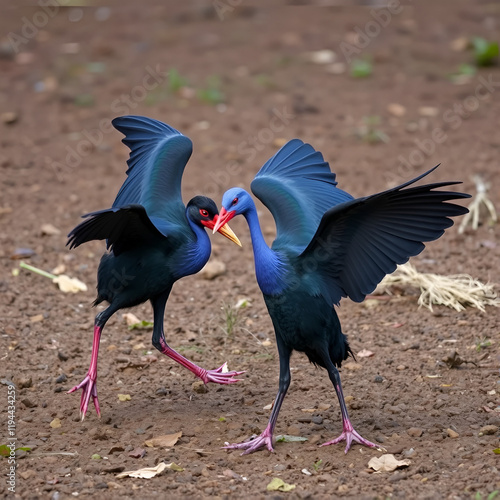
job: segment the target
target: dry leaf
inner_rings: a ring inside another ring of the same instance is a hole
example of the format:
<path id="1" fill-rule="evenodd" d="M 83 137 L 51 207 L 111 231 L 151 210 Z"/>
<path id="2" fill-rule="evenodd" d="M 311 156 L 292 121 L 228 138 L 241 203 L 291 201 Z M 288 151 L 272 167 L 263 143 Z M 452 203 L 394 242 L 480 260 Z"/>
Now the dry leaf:
<path id="1" fill-rule="evenodd" d="M 266 488 L 269 491 L 281 491 L 285 492 L 290 491 L 296 488 L 295 484 L 291 484 L 285 483 L 282 479 L 278 478 L 273 478 Z"/>
<path id="2" fill-rule="evenodd" d="M 119 400 L 123 402 L 132 400 L 131 399 L 131 396 L 128 394 L 118 394 L 118 396 Z"/>
<path id="3" fill-rule="evenodd" d="M 56 428 L 60 428 L 62 426 L 61 421 L 59 418 L 54 418 L 50 423 L 50 427 L 56 429 Z"/>
<path id="4" fill-rule="evenodd" d="M 363 349 L 357 353 L 357 356 L 361 358 L 370 357 L 374 355 L 375 354 L 371 351 L 366 349 Z"/>
<path id="5" fill-rule="evenodd" d="M 161 474 L 164 470 L 168 469 L 176 471 L 183 471 L 184 469 L 174 463 L 166 464 L 164 462 L 160 462 L 156 467 L 149 467 L 143 468 L 133 471 L 129 471 L 123 472 L 117 475 L 116 478 L 123 478 L 127 477 L 138 478 L 150 479 Z"/>
<path id="6" fill-rule="evenodd" d="M 60 235 L 61 231 L 50 223 L 46 223 L 48 224 L 43 224 L 41 227 L 41 234 L 44 235 Z"/>
<path id="7" fill-rule="evenodd" d="M 182 435 L 182 431 L 171 434 L 159 436 L 146 441 L 145 445 L 149 447 L 163 447 L 168 448 L 174 446 Z"/>
<path id="8" fill-rule="evenodd" d="M 87 291 L 87 286 L 81 281 L 76 278 L 71 278 L 66 275 L 62 274 L 51 280 L 56 284 L 57 284 L 60 290 L 65 293 L 76 293 L 80 291 Z"/>
<path id="9" fill-rule="evenodd" d="M 374 457 L 369 461 L 368 466 L 378 472 L 391 472 L 401 467 L 406 467 L 410 465 L 411 461 L 407 459 L 405 460 L 397 460 L 394 455 L 390 454 L 385 454 L 379 457 Z"/>
<path id="10" fill-rule="evenodd" d="M 138 317 L 132 313 L 126 313 L 122 315 L 122 318 L 125 319 L 127 326 L 132 326 L 132 325 L 140 323 L 140 321 Z"/>

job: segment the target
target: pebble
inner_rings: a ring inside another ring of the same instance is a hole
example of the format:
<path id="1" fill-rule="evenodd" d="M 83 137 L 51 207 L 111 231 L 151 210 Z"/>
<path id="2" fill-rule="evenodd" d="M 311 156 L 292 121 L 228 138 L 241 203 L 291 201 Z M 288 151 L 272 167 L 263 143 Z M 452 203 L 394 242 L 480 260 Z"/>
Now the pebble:
<path id="1" fill-rule="evenodd" d="M 192 390 L 197 393 L 202 394 L 204 394 L 208 392 L 208 389 L 206 385 L 203 381 L 199 380 L 192 383 Z"/>
<path id="2" fill-rule="evenodd" d="M 226 266 L 224 262 L 215 259 L 208 262 L 200 272 L 200 276 L 204 279 L 211 280 L 219 276 L 224 274 L 226 271 Z"/>
<path id="3" fill-rule="evenodd" d="M 58 384 L 63 383 L 67 381 L 67 376 L 63 373 L 58 377 L 56 378 L 55 383 Z"/>
<path id="4" fill-rule="evenodd" d="M 447 430 L 446 428 L 446 432 L 448 436 L 449 437 L 455 439 L 459 437 L 459 433 L 458 433 L 452 429 L 448 428 Z"/>
<path id="5" fill-rule="evenodd" d="M 374 378 L 374 382 L 377 383 L 382 383 L 384 379 L 383 378 L 382 376 L 378 375 L 377 374 Z"/>
<path id="6" fill-rule="evenodd" d="M 420 428 L 412 427 L 407 430 L 407 434 L 411 437 L 421 437 L 423 433 L 423 430 Z"/>
<path id="7" fill-rule="evenodd" d="M 64 353 L 60 351 L 58 353 L 58 359 L 61 361 L 67 361 L 69 359 L 67 355 Z"/>
<path id="8" fill-rule="evenodd" d="M 479 432 L 479 436 L 486 435 L 491 435 L 496 434 L 499 428 L 498 426 L 494 425 L 488 425 L 481 427 L 481 428 Z"/>
<path id="9" fill-rule="evenodd" d="M 313 416 L 312 419 L 311 419 L 314 424 L 318 424 L 318 425 L 323 423 L 323 417 L 319 416 Z"/>
<path id="10" fill-rule="evenodd" d="M 37 406 L 37 404 L 28 398 L 24 398 L 21 402 L 26 408 L 33 408 Z M 27 421 L 27 419 L 25 419 L 23 420 Z"/>
<path id="11" fill-rule="evenodd" d="M 28 388 L 32 387 L 32 378 L 31 376 L 25 377 L 20 377 L 16 378 L 15 377 L 14 382 L 18 389 Z"/>

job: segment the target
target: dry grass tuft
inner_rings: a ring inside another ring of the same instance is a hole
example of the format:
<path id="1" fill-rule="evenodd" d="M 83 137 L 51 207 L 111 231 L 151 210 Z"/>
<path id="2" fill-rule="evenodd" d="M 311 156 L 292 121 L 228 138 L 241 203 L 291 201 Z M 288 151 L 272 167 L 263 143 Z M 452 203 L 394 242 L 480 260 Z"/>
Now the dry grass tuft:
<path id="1" fill-rule="evenodd" d="M 491 284 L 485 284 L 465 274 L 444 276 L 431 273 L 420 273 L 410 264 L 399 265 L 394 273 L 385 277 L 377 288 L 377 293 L 388 292 L 388 288 L 393 285 L 408 286 L 419 288 L 421 293 L 418 302 L 419 306 L 424 306 L 431 310 L 433 305 L 443 305 L 462 312 L 466 307 L 475 307 L 485 312 L 485 306 L 500 306 L 500 300 Z"/>

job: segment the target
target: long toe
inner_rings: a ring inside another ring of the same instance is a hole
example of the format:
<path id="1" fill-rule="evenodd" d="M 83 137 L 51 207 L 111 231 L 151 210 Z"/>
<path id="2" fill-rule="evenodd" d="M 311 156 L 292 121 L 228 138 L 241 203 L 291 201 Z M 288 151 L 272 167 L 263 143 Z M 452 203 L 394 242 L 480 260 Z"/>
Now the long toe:
<path id="1" fill-rule="evenodd" d="M 271 452 L 275 452 L 272 443 L 272 437 L 263 432 L 262 434 L 254 438 L 249 440 L 242 443 L 230 444 L 227 443 L 222 449 L 240 449 L 244 450 L 242 455 L 250 454 L 264 447 L 265 447 Z"/>
<path id="2" fill-rule="evenodd" d="M 351 446 L 352 442 L 356 442 L 364 446 L 372 448 L 378 448 L 378 445 L 369 441 L 364 438 L 353 429 L 343 431 L 341 435 L 336 438 L 332 440 L 322 444 L 321 446 L 326 446 L 336 444 L 343 441 L 346 441 L 345 453 L 347 453 Z"/>
<path id="3" fill-rule="evenodd" d="M 235 383 L 242 380 L 240 379 L 234 378 L 246 372 L 243 371 L 238 371 L 222 372 L 222 367 L 217 368 L 219 369 L 214 370 L 210 370 L 206 372 L 206 379 L 205 383 L 211 382 L 214 383 L 222 384 L 222 385 Z"/>

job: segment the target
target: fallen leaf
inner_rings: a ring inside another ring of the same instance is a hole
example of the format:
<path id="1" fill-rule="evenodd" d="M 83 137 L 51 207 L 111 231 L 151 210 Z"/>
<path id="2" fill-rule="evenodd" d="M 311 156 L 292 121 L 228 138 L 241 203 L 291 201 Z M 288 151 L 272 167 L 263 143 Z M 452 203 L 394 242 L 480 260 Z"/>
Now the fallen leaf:
<path id="1" fill-rule="evenodd" d="M 55 418 L 49 423 L 50 427 L 56 429 L 56 428 L 60 428 L 62 426 L 61 421 L 59 418 Z"/>
<path id="2" fill-rule="evenodd" d="M 46 223 L 48 224 L 43 224 L 41 227 L 41 234 L 44 235 L 60 235 L 61 231 L 50 223 Z"/>
<path id="3" fill-rule="evenodd" d="M 310 476 L 313 474 L 305 468 L 301 470 L 302 473 L 308 476 Z"/>
<path id="4" fill-rule="evenodd" d="M 368 466 L 378 472 L 391 472 L 401 467 L 406 467 L 410 465 L 411 461 L 407 459 L 405 460 L 397 460 L 394 455 L 390 454 L 385 454 L 378 457 L 374 457 L 369 461 Z"/>
<path id="5" fill-rule="evenodd" d="M 168 448 L 174 446 L 182 435 L 182 431 L 171 434 L 159 436 L 146 441 L 145 445 L 149 447 L 163 447 Z"/>
<path id="6" fill-rule="evenodd" d="M 93 454 L 91 457 L 92 460 L 100 460 L 103 458 L 98 454 Z"/>
<path id="7" fill-rule="evenodd" d="M 276 442 L 304 442 L 308 440 L 308 438 L 299 436 L 285 435 L 278 435 L 276 438 Z"/>
<path id="8" fill-rule="evenodd" d="M 128 394 L 118 394 L 118 399 L 123 402 L 132 400 L 131 399 L 131 396 Z"/>
<path id="9" fill-rule="evenodd" d="M 135 314 L 131 313 L 125 313 L 121 315 L 123 316 L 122 317 L 126 322 L 127 326 L 132 326 L 132 325 L 140 323 L 140 321 L 138 317 Z"/>
<path id="10" fill-rule="evenodd" d="M 71 278 L 66 275 L 62 274 L 52 279 L 53 283 L 57 284 L 60 290 L 65 293 L 76 293 L 80 291 L 87 291 L 87 287 L 86 284 L 76 278 Z"/>
<path id="11" fill-rule="evenodd" d="M 285 492 L 290 491 L 296 488 L 295 484 L 291 484 L 285 483 L 282 479 L 278 478 L 273 478 L 266 488 L 269 491 L 281 491 Z"/>
<path id="12" fill-rule="evenodd" d="M 304 412 L 309 413 L 313 413 L 317 411 L 316 409 L 312 408 L 302 408 L 301 411 Z"/>
<path id="13" fill-rule="evenodd" d="M 123 478 L 127 477 L 138 478 L 150 479 L 161 474 L 164 470 L 168 469 L 181 472 L 184 470 L 183 468 L 174 463 L 166 464 L 164 462 L 160 462 L 156 467 L 147 467 L 132 471 L 128 471 L 118 474 L 115 478 Z"/>
<path id="14" fill-rule="evenodd" d="M 30 321 L 33 323 L 40 322 L 44 320 L 44 318 L 43 314 L 39 314 L 30 317 Z"/>
<path id="15" fill-rule="evenodd" d="M 494 450 L 493 448 L 493 453 L 499 455 L 500 455 L 500 448 L 495 448 Z"/>
<path id="16" fill-rule="evenodd" d="M 66 267 L 65 264 L 60 264 L 54 268 L 51 272 L 53 274 L 57 276 L 58 275 L 62 274 L 66 271 Z"/>
<path id="17" fill-rule="evenodd" d="M 130 325 L 127 327 L 131 330 L 136 329 L 144 329 L 153 328 L 154 324 L 153 322 L 145 321 L 147 320 L 142 320 L 137 323 Z"/>
<path id="18" fill-rule="evenodd" d="M 374 355 L 375 354 L 371 351 L 366 349 L 363 349 L 357 353 L 357 356 L 361 358 L 368 357 L 370 357 Z"/>

